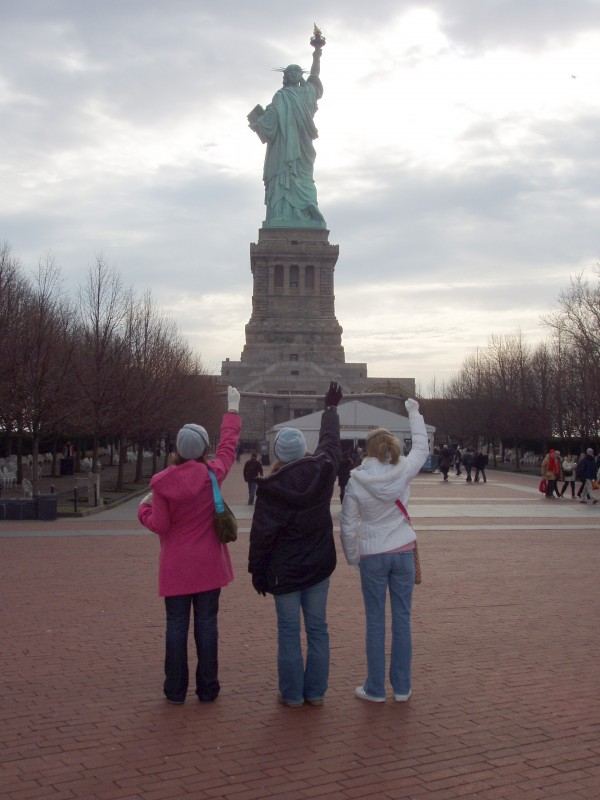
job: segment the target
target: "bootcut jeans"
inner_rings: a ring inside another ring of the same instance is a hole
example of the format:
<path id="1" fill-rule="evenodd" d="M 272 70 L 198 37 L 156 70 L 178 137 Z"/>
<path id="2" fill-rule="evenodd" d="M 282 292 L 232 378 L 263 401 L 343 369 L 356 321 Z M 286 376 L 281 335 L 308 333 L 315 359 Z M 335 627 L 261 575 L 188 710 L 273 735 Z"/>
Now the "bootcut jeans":
<path id="1" fill-rule="evenodd" d="M 365 692 L 373 697 L 382 698 L 386 697 L 385 674 L 386 602 L 388 590 L 390 595 L 392 622 L 392 639 L 389 672 L 389 679 L 395 694 L 407 695 L 411 689 L 412 642 L 411 635 L 411 607 L 415 576 L 414 551 L 396 553 L 385 553 L 363 557 L 360 562 L 360 572 L 366 619 L 366 639 L 367 677 L 363 685 Z"/>
<path id="2" fill-rule="evenodd" d="M 166 644 L 164 694 L 172 702 L 179 703 L 184 701 L 187 693 L 189 678 L 187 643 L 191 608 L 194 615 L 194 636 L 197 654 L 196 681 L 196 694 L 201 702 L 215 701 L 220 689 L 218 678 L 218 634 L 217 619 L 221 588 L 194 594 L 165 597 L 166 619 Z"/>
<path id="3" fill-rule="evenodd" d="M 323 699 L 328 685 L 330 651 L 328 628 L 326 618 L 327 597 L 330 581 L 329 577 L 323 581 L 306 589 L 274 596 L 277 615 L 278 635 L 278 673 L 280 694 L 286 703 L 300 705 L 306 700 L 312 701 Z M 306 663 L 304 663 L 301 645 L 301 611 L 304 617 L 307 645 Z"/>

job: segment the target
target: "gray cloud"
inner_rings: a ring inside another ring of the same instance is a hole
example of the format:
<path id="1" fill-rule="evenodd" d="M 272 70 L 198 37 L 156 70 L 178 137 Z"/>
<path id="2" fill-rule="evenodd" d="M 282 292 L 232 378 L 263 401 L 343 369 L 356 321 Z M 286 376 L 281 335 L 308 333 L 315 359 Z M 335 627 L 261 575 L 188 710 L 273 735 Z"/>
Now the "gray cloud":
<path id="1" fill-rule="evenodd" d="M 313 10 L 234 1 L 222 6 L 187 0 L 92 3 L 24 0 L 3 7 L 3 50 L 0 56 L 0 179 L 6 194 L 0 197 L 0 239 L 6 238 L 30 269 L 44 252 L 53 250 L 69 284 L 75 286 L 100 250 L 138 288 L 152 287 L 157 299 L 173 305 L 178 296 L 190 296 L 191 307 L 179 313 L 196 346 L 214 362 L 239 355 L 250 307 L 249 243 L 255 240 L 263 216 L 261 171 L 263 152 L 257 141 L 251 164 L 229 166 L 219 151 L 215 120 L 227 119 L 245 135 L 245 114 L 256 102 L 267 103 L 281 80 L 270 68 L 294 61 L 307 62 Z M 368 358 L 398 374 L 455 367 L 476 338 L 475 324 L 464 328 L 475 309 L 487 309 L 487 317 L 476 317 L 481 344 L 496 325 L 520 324 L 535 337 L 540 313 L 547 310 L 572 273 L 598 259 L 599 154 L 600 118 L 591 96 L 584 107 L 563 118 L 530 119 L 525 111 L 509 111 L 501 122 L 479 113 L 455 144 L 465 156 L 448 165 L 415 162 L 401 145 L 393 155 L 376 147 L 357 156 L 350 175 L 318 156 L 317 177 L 321 207 L 341 254 L 335 279 L 348 359 Z M 331 45 L 325 56 L 335 58 L 335 42 L 350 32 L 371 46 L 371 35 L 413 8 L 431 8 L 439 14 L 452 49 L 466 50 L 468 59 L 493 48 L 539 52 L 553 44 L 599 28 L 600 6 L 583 0 L 482 3 L 478 0 L 414 2 L 330 0 L 320 20 Z M 382 326 L 357 327 L 362 286 L 385 286 L 392 304 L 419 317 L 420 337 L 397 333 L 393 315 Z M 232 295 L 224 304 L 237 335 L 227 339 L 228 353 L 220 353 L 214 339 L 213 295 Z M 137 156 L 147 140 L 157 142 L 175 126 L 186 132 L 178 152 L 148 164 L 154 149 Z M 365 80 L 375 87 L 385 69 L 410 69 L 424 54 L 417 50 L 398 53 L 398 61 L 375 69 Z M 501 134 L 509 127 L 524 134 L 518 145 L 507 145 Z M 363 119 L 355 108 L 347 124 L 384 124 L 385 120 Z M 361 194 L 350 190 L 350 176 L 369 188 Z M 561 93 L 573 89 L 567 75 Z M 428 285 L 422 293 L 413 287 L 420 282 Z M 435 311 L 435 325 L 426 315 Z"/>

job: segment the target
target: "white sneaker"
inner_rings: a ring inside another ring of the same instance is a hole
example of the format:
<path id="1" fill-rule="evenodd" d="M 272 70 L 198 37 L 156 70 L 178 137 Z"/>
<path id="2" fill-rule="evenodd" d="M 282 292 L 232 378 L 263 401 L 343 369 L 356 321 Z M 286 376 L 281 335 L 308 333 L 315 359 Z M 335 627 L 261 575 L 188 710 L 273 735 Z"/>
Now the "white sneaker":
<path id="1" fill-rule="evenodd" d="M 410 697 L 412 693 L 412 690 L 409 690 L 408 694 L 394 694 L 394 697 L 395 701 L 399 702 L 403 702 L 407 701 Z"/>
<path id="2" fill-rule="evenodd" d="M 355 696 L 360 699 L 375 702 L 381 703 L 386 701 L 385 697 L 380 698 L 376 697 L 370 695 L 365 691 L 364 686 L 360 686 L 355 689 Z"/>

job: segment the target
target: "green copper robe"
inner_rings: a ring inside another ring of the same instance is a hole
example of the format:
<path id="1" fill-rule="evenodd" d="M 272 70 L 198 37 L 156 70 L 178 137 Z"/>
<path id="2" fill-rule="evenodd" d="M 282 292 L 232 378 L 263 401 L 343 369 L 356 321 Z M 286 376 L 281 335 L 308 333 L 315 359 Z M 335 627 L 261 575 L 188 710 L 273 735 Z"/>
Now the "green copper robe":
<path id="1" fill-rule="evenodd" d="M 319 77 L 310 76 L 305 84 L 298 86 L 285 86 L 277 92 L 263 114 L 254 123 L 252 127 L 267 146 L 263 176 L 265 191 L 266 218 L 262 227 L 283 227 L 326 228 L 326 223 L 318 208 L 316 188 L 313 177 L 313 171 L 316 154 L 312 141 L 319 135 L 313 120 L 317 107 L 317 101 L 324 93 Z"/>

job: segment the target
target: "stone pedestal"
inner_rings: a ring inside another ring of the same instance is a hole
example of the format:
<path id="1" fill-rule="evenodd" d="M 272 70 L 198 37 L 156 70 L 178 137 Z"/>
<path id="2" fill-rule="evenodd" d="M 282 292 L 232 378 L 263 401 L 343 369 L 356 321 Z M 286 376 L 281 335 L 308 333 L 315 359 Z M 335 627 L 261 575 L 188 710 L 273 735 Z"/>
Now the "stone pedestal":
<path id="1" fill-rule="evenodd" d="M 268 430 L 274 425 L 321 409 L 324 396 L 332 379 L 341 384 L 346 398 L 372 392 L 375 381 L 367 378 L 367 363 L 346 363 L 342 339 L 342 328 L 335 316 L 334 272 L 339 253 L 338 245 L 329 244 L 329 231 L 322 229 L 290 228 L 261 228 L 257 242 L 250 245 L 251 268 L 253 276 L 252 314 L 245 328 L 245 344 L 239 361 L 226 360 L 222 362 L 221 375 L 222 384 L 236 386 L 243 395 L 239 409 L 244 421 L 242 440 L 249 448 L 259 450 Z M 408 393 L 404 387 L 392 399 L 394 409 Z M 377 405 L 381 405 L 384 399 L 380 396 Z"/>

